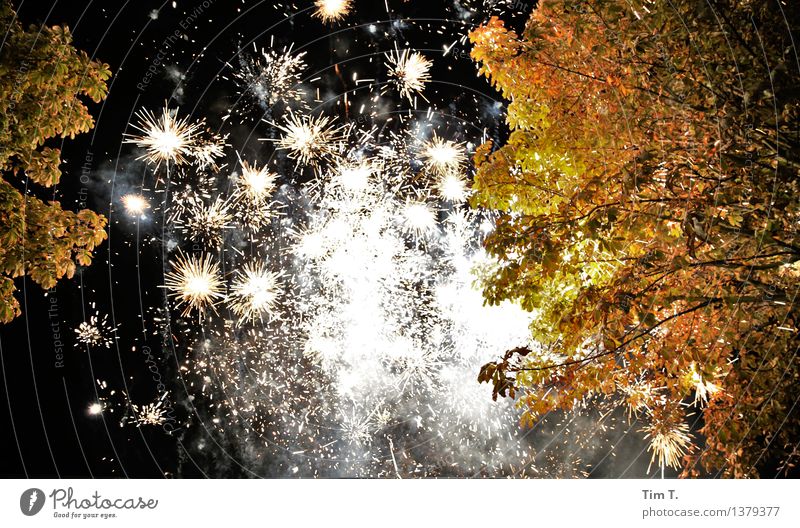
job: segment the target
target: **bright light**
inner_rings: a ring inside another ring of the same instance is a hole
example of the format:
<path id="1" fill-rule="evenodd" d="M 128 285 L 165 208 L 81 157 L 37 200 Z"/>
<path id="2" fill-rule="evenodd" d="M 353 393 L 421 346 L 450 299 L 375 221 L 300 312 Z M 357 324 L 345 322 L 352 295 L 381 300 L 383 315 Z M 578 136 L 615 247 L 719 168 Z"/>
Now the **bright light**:
<path id="1" fill-rule="evenodd" d="M 432 63 L 418 52 L 410 52 L 410 50 L 404 50 L 400 52 L 397 51 L 387 54 L 387 59 L 386 66 L 389 70 L 389 75 L 393 78 L 401 96 L 413 102 L 414 95 L 423 93 L 426 83 L 432 80 L 429 73 Z"/>
<path id="2" fill-rule="evenodd" d="M 122 197 L 121 200 L 128 214 L 132 216 L 142 216 L 146 210 L 150 208 L 150 206 L 146 199 L 141 195 L 137 194 L 129 194 Z"/>
<path id="3" fill-rule="evenodd" d="M 343 18 L 349 13 L 351 6 L 351 0 L 315 0 L 314 3 L 317 9 L 313 15 L 319 18 L 325 23 L 331 23 Z"/>

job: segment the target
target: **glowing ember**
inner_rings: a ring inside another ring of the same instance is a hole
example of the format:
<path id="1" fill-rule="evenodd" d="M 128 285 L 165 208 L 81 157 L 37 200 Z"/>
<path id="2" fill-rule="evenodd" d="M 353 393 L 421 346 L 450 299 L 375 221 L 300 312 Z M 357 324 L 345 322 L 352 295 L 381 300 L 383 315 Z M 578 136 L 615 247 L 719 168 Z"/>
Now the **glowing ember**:
<path id="1" fill-rule="evenodd" d="M 387 54 L 387 61 L 386 65 L 389 70 L 389 74 L 393 79 L 401 96 L 412 102 L 415 95 L 422 93 L 426 84 L 431 78 L 429 73 L 432 63 L 418 52 L 407 50 L 401 52 L 397 51 Z"/>
<path id="2" fill-rule="evenodd" d="M 183 312 L 184 317 L 195 310 L 201 314 L 209 307 L 214 307 L 217 299 L 223 298 L 223 285 L 219 275 L 219 268 L 210 255 L 184 257 L 181 253 L 172 264 L 173 271 L 165 275 L 165 285 L 170 291 L 170 296 L 176 298 L 178 307 L 185 305 Z"/>

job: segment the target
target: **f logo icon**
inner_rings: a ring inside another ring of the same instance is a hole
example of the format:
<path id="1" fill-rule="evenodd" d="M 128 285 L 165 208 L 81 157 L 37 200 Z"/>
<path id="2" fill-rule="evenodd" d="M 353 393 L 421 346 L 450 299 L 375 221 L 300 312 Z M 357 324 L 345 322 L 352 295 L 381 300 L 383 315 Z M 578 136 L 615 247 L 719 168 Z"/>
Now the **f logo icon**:
<path id="1" fill-rule="evenodd" d="M 33 516 L 40 512 L 45 503 L 45 495 L 43 491 L 37 488 L 31 488 L 22 493 L 20 500 L 20 508 L 23 514 L 27 516 Z"/>

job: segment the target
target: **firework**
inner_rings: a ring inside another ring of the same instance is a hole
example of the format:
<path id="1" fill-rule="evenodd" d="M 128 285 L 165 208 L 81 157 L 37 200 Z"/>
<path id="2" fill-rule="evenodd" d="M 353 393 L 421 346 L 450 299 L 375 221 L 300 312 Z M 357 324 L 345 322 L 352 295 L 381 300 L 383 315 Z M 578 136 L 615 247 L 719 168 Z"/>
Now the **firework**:
<path id="1" fill-rule="evenodd" d="M 127 213 L 132 216 L 142 216 L 150 206 L 146 199 L 141 194 L 129 194 L 122 197 L 121 201 Z"/>
<path id="2" fill-rule="evenodd" d="M 75 330 L 77 340 L 74 346 L 85 345 L 91 347 L 97 347 L 101 346 L 109 349 L 115 339 L 109 335 L 117 331 L 108 322 L 108 316 L 104 315 L 101 317 L 97 314 L 90 316 L 89 321 L 83 321 Z"/>
<path id="3" fill-rule="evenodd" d="M 230 205 L 219 197 L 210 204 L 206 204 L 204 200 L 195 195 L 186 198 L 186 203 L 180 213 L 181 219 L 175 223 L 189 233 L 190 238 L 210 246 L 219 246 L 222 242 L 224 230 L 231 227 L 232 216 L 230 212 Z"/>
<path id="4" fill-rule="evenodd" d="M 469 192 L 467 188 L 467 183 L 458 173 L 448 173 L 437 178 L 436 186 L 436 190 L 439 196 L 444 200 L 456 203 L 464 202 L 467 198 Z"/>
<path id="5" fill-rule="evenodd" d="M 155 426 L 163 425 L 167 420 L 166 410 L 163 406 L 167 395 L 164 393 L 158 400 L 152 403 L 139 406 L 135 404 L 131 404 L 134 417 L 133 422 L 139 427 L 148 425 Z"/>
<path id="6" fill-rule="evenodd" d="M 649 440 L 648 450 L 652 451 L 651 464 L 657 461 L 662 470 L 664 467 L 679 468 L 683 457 L 688 451 L 692 443 L 688 426 L 683 419 L 661 419 L 655 416 L 650 424 L 641 430 Z"/>
<path id="7" fill-rule="evenodd" d="M 125 143 L 131 143 L 147 151 L 139 159 L 144 159 L 158 166 L 162 162 L 171 162 L 177 165 L 185 164 L 192 156 L 201 132 L 201 124 L 191 124 L 188 117 L 178 119 L 175 112 L 165 106 L 160 117 L 146 109 L 142 109 L 136 114 L 139 120 L 138 124 L 132 125 L 135 130 L 140 131 L 140 135 L 126 135 Z"/>
<path id="8" fill-rule="evenodd" d="M 270 199 L 276 188 L 276 182 L 279 175 L 270 172 L 266 165 L 258 169 L 255 165 L 251 165 L 242 160 L 241 164 L 242 170 L 237 182 L 239 186 L 238 193 L 246 199 L 251 204 L 262 204 Z"/>
<path id="9" fill-rule="evenodd" d="M 100 402 L 94 402 L 89 405 L 89 406 L 87 410 L 88 414 L 94 416 L 98 415 L 102 413 L 104 409 L 104 405 Z"/>
<path id="10" fill-rule="evenodd" d="M 280 274 L 267 271 L 265 264 L 246 264 L 242 270 L 237 270 L 237 276 L 231 287 L 231 291 L 227 299 L 228 305 L 231 310 L 238 318 L 238 324 L 242 324 L 273 316 L 277 305 L 278 295 L 278 281 Z"/>
<path id="11" fill-rule="evenodd" d="M 280 101 L 295 103 L 302 102 L 303 93 L 299 88 L 302 72 L 308 67 L 304 61 L 305 52 L 293 54 L 290 49 L 279 52 L 272 49 L 262 49 L 259 57 L 253 58 L 243 55 L 241 59 L 241 67 L 234 75 L 234 80 L 239 88 L 241 95 L 254 102 L 262 109 L 271 107 Z"/>
<path id="12" fill-rule="evenodd" d="M 434 135 L 430 141 L 426 142 L 422 149 L 421 156 L 427 169 L 432 173 L 441 177 L 460 173 L 467 160 L 464 144 L 446 140 Z"/>
<path id="13" fill-rule="evenodd" d="M 370 185 L 370 178 L 375 174 L 379 173 L 380 169 L 371 161 L 362 161 L 355 162 L 342 162 L 335 168 L 331 177 L 331 182 L 348 192 L 357 193 L 366 191 Z"/>
<path id="14" fill-rule="evenodd" d="M 324 23 L 331 23 L 342 19 L 350 12 L 352 0 L 315 0 L 314 4 L 316 8 L 316 10 L 313 15 L 314 16 L 321 19 Z"/>
<path id="15" fill-rule="evenodd" d="M 278 148 L 289 151 L 289 158 L 296 160 L 302 164 L 317 167 L 319 162 L 333 155 L 338 149 L 339 142 L 341 138 L 342 127 L 336 127 L 332 125 L 333 120 L 326 116 L 313 117 L 305 116 L 299 117 L 293 113 L 287 117 L 285 125 L 277 126 L 284 134 L 277 142 Z"/>
<path id="16" fill-rule="evenodd" d="M 697 405 L 702 404 L 707 404 L 709 397 L 719 392 L 722 389 L 717 385 L 704 379 L 702 375 L 698 372 L 696 364 L 693 363 L 689 372 L 689 385 L 693 387 L 695 394 L 695 399 L 694 403 Z"/>
<path id="17" fill-rule="evenodd" d="M 223 298 L 223 285 L 219 275 L 219 268 L 210 255 L 184 257 L 183 253 L 179 254 L 176 260 L 172 264 L 173 271 L 165 275 L 165 286 L 170 292 L 170 296 L 178 300 L 177 307 L 185 305 L 183 316 L 189 315 L 193 309 L 202 315 L 208 307 L 214 308 L 217 300 Z"/>
<path id="18" fill-rule="evenodd" d="M 431 80 L 429 71 L 432 65 L 421 53 L 408 50 L 396 51 L 386 54 L 387 61 L 385 66 L 388 68 L 390 77 L 393 79 L 401 97 L 413 101 L 415 95 L 422 94 L 426 83 Z"/>
<path id="19" fill-rule="evenodd" d="M 206 130 L 206 134 L 202 137 L 197 139 L 194 147 L 190 152 L 194 159 L 195 165 L 201 170 L 210 169 L 214 171 L 219 170 L 218 160 L 224 156 L 228 135 L 222 136 Z"/>
<path id="20" fill-rule="evenodd" d="M 407 200 L 403 206 L 401 212 L 401 219 L 404 229 L 418 238 L 423 238 L 432 232 L 436 230 L 437 226 L 436 212 L 427 203 L 413 200 Z"/>

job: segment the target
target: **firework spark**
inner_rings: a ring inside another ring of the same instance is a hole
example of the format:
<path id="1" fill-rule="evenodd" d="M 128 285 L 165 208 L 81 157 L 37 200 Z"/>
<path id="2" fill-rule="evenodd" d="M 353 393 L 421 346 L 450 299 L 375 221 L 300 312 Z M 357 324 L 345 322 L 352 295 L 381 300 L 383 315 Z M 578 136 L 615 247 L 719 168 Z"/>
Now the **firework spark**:
<path id="1" fill-rule="evenodd" d="M 421 155 L 426 168 L 432 173 L 441 177 L 453 174 L 459 175 L 467 161 L 466 150 L 464 144 L 446 140 L 434 135 L 430 141 L 426 142 L 422 150 Z"/>
<path id="2" fill-rule="evenodd" d="M 85 345 L 91 347 L 101 347 L 110 348 L 114 340 L 113 334 L 117 330 L 109 324 L 107 315 L 100 316 L 96 314 L 90 317 L 89 321 L 83 321 L 75 330 L 77 340 L 74 346 Z"/>
<path id="3" fill-rule="evenodd" d="M 389 75 L 393 79 L 401 97 L 405 98 L 413 102 L 415 95 L 420 94 L 424 91 L 425 84 L 431 80 L 430 73 L 429 73 L 432 63 L 419 52 L 404 50 L 401 52 L 396 50 L 385 55 L 387 59 L 386 66 L 389 71 Z"/>
<path id="4" fill-rule="evenodd" d="M 132 216 L 142 216 L 150 206 L 145 197 L 139 194 L 129 194 L 122 197 L 121 201 L 127 213 Z"/>
<path id="5" fill-rule="evenodd" d="M 239 187 L 238 192 L 242 196 L 251 204 L 263 204 L 270 199 L 276 188 L 276 182 L 279 175 L 270 172 L 267 166 L 259 168 L 243 160 L 241 163 L 242 170 L 238 180 Z"/>
<path id="6" fill-rule="evenodd" d="M 234 75 L 234 80 L 238 86 L 241 94 L 257 104 L 262 109 L 269 108 L 281 101 L 292 103 L 298 103 L 302 101 L 303 93 L 299 87 L 302 73 L 307 67 L 304 61 L 305 52 L 293 54 L 291 48 L 278 52 L 272 49 L 262 49 L 259 56 L 255 58 L 241 56 L 241 67 Z"/>
<path id="7" fill-rule="evenodd" d="M 333 120 L 326 116 L 313 117 L 305 116 L 299 117 L 292 113 L 287 119 L 285 124 L 277 126 L 284 134 L 277 142 L 278 148 L 289 151 L 289 158 L 296 160 L 302 164 L 317 167 L 319 162 L 337 153 L 343 127 L 332 126 Z"/>
<path id="8" fill-rule="evenodd" d="M 147 151 L 139 159 L 143 159 L 158 166 L 162 162 L 171 162 L 177 165 L 185 164 L 194 154 L 194 150 L 201 132 L 201 124 L 191 124 L 188 117 L 178 119 L 175 112 L 171 110 L 165 105 L 160 117 L 145 108 L 136 113 L 139 123 L 131 126 L 142 134 L 138 135 L 126 135 L 125 143 L 130 143 Z"/>
<path id="9" fill-rule="evenodd" d="M 219 170 L 218 160 L 224 156 L 227 143 L 228 135 L 219 135 L 207 130 L 205 135 L 197 139 L 194 147 L 190 152 L 194 159 L 195 165 L 201 170 L 210 169 L 214 171 Z"/>
<path id="10" fill-rule="evenodd" d="M 215 199 L 211 204 L 206 204 L 201 197 L 193 195 L 187 198 L 181 213 L 181 219 L 175 224 L 189 233 L 190 238 L 210 246 L 218 246 L 222 243 L 224 230 L 229 229 L 233 218 L 230 211 L 230 204 L 220 198 Z"/>
<path id="11" fill-rule="evenodd" d="M 418 238 L 423 238 L 432 232 L 436 230 L 437 226 L 436 212 L 425 202 L 411 200 L 407 200 L 401 211 L 401 218 L 404 229 Z"/>
<path id="12" fill-rule="evenodd" d="M 463 202 L 467 199 L 469 192 L 466 181 L 457 173 L 448 173 L 438 178 L 436 184 L 436 191 L 441 198 L 447 201 L 457 203 Z"/>
<path id="13" fill-rule="evenodd" d="M 210 255 L 184 257 L 183 253 L 179 254 L 176 260 L 172 264 L 173 271 L 165 275 L 165 286 L 170 292 L 170 296 L 177 299 L 177 307 L 185 305 L 182 315 L 187 316 L 194 310 L 203 315 L 208 307 L 214 308 L 217 300 L 223 298 L 223 284 L 219 275 L 219 268 Z"/>
<path id="14" fill-rule="evenodd" d="M 231 287 L 231 291 L 227 299 L 228 305 L 231 310 L 238 318 L 239 325 L 249 322 L 255 322 L 274 315 L 278 299 L 279 273 L 274 273 L 267 270 L 265 264 L 245 264 L 242 270 L 237 270 L 237 276 Z"/>
<path id="15" fill-rule="evenodd" d="M 315 0 L 314 4 L 316 8 L 316 10 L 313 15 L 314 16 L 321 19 L 324 23 L 331 23 L 342 19 L 350 12 L 352 0 Z"/>
<path id="16" fill-rule="evenodd" d="M 152 403 L 140 406 L 135 404 L 130 404 L 134 415 L 133 420 L 137 427 L 146 426 L 156 426 L 163 425 L 167 420 L 167 414 L 164 405 L 167 394 L 165 392 L 158 400 Z"/>
<path id="17" fill-rule="evenodd" d="M 651 464 L 657 461 L 660 468 L 669 467 L 676 469 L 680 468 L 682 459 L 692 444 L 688 426 L 682 419 L 680 421 L 655 419 L 640 431 L 646 433 L 649 443 L 648 450 L 652 451 Z"/>

